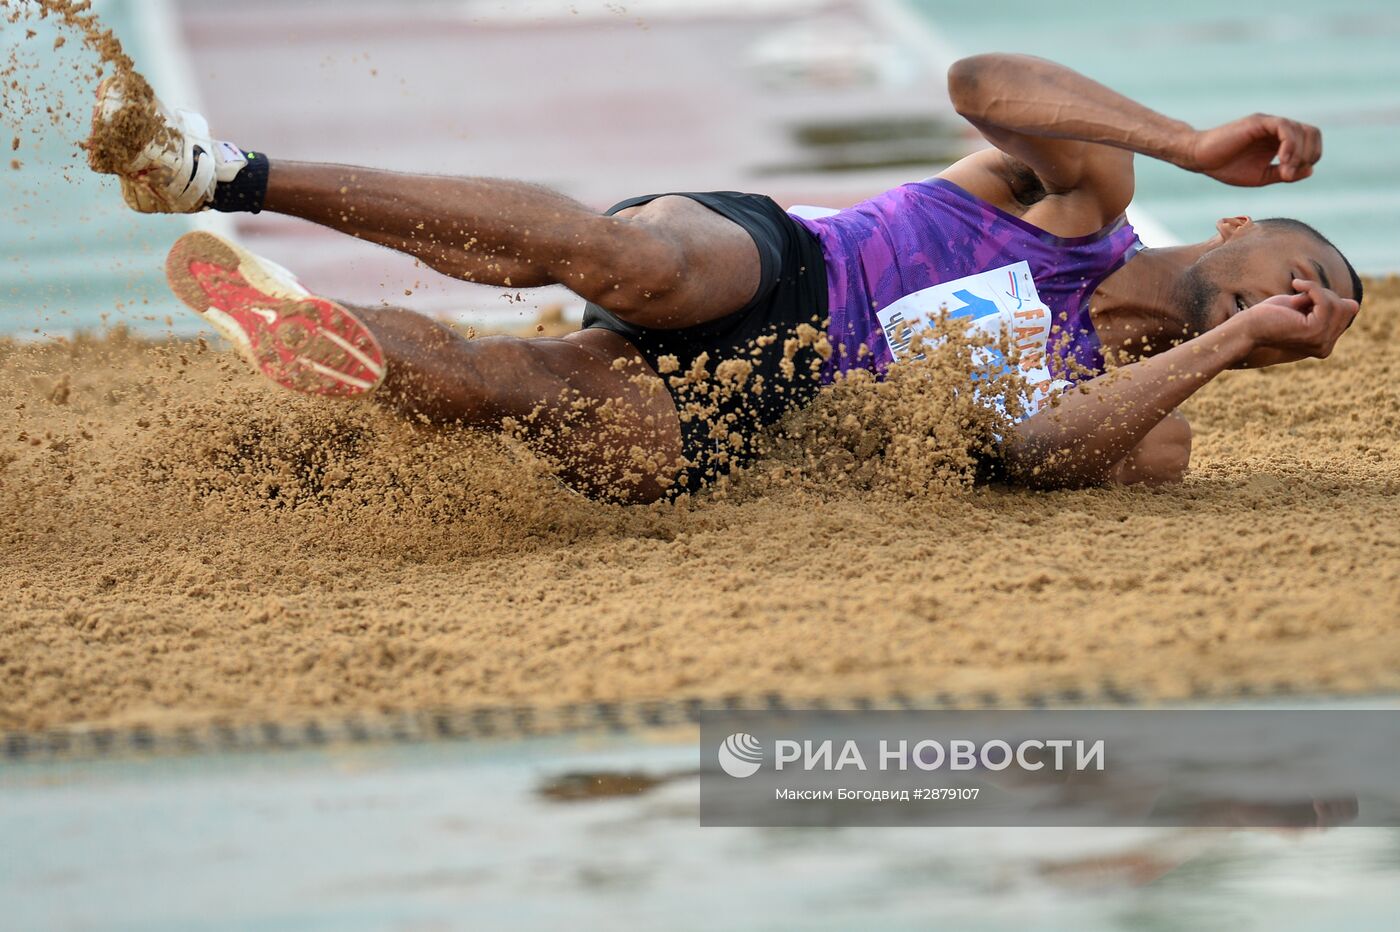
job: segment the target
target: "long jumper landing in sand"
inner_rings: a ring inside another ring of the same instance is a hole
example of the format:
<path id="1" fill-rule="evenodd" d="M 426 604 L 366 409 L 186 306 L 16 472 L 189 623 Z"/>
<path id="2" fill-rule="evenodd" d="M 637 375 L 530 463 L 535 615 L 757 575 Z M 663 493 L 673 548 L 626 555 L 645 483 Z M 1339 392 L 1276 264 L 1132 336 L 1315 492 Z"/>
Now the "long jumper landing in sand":
<path id="1" fill-rule="evenodd" d="M 158 120 L 132 120 L 132 108 L 150 107 L 116 80 L 103 85 L 94 117 L 95 142 L 122 126 L 157 125 L 112 166 L 128 204 L 140 212 L 269 211 L 300 217 L 410 254 L 450 277 L 515 289 L 563 283 L 590 302 L 581 329 L 560 339 L 466 338 L 419 314 L 395 308 L 351 308 L 306 292 L 285 270 L 206 234 L 190 234 L 173 248 L 167 268 L 178 295 L 227 334 L 264 374 L 293 390 L 345 397 L 366 395 L 407 416 L 484 428 L 509 427 L 558 463 L 562 479 L 588 494 L 642 502 L 694 490 L 758 454 L 763 430 L 816 398 L 822 386 L 860 371 L 880 379 L 893 365 L 920 355 L 916 330 L 928 316 L 951 315 L 1002 337 L 1017 384 L 994 405 L 1008 420 L 984 458 L 990 474 L 1039 487 L 1174 481 L 1189 464 L 1191 431 L 1176 407 L 1225 369 L 1327 356 L 1360 307 L 1362 285 L 1347 259 L 1319 233 L 1295 219 L 1222 218 L 1210 240 L 1173 248 L 1145 250 L 1123 213 L 1134 193 L 1133 158 L 1141 153 L 1240 187 L 1299 182 L 1310 176 L 1323 151 L 1317 128 L 1260 113 L 1202 131 L 1160 115 L 1060 65 L 1023 56 L 984 55 L 958 61 L 948 72 L 954 106 L 994 145 L 939 172 L 839 212 L 786 212 L 767 197 L 728 191 L 633 197 L 600 214 L 550 190 L 517 181 L 416 175 L 276 159 L 211 137 L 202 116 L 157 110 Z"/>

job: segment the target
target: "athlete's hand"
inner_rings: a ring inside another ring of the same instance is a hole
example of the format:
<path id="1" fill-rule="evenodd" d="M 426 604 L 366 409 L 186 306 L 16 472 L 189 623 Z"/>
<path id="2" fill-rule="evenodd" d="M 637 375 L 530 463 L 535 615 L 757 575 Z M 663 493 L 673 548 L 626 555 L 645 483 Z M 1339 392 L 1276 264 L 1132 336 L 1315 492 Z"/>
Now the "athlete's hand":
<path id="1" fill-rule="evenodd" d="M 1325 358 L 1330 355 L 1339 337 L 1350 325 L 1360 308 L 1356 301 L 1342 298 L 1331 290 L 1309 280 L 1295 278 L 1292 285 L 1299 293 L 1272 297 L 1237 314 L 1228 323 L 1243 330 L 1251 349 L 1246 363 L 1255 367 L 1306 358 Z"/>
<path id="2" fill-rule="evenodd" d="M 1197 132 L 1188 145 L 1180 166 L 1232 185 L 1249 187 L 1304 180 L 1312 174 L 1313 167 L 1322 157 L 1321 131 L 1314 126 L 1266 114 L 1255 114 L 1208 130 Z"/>

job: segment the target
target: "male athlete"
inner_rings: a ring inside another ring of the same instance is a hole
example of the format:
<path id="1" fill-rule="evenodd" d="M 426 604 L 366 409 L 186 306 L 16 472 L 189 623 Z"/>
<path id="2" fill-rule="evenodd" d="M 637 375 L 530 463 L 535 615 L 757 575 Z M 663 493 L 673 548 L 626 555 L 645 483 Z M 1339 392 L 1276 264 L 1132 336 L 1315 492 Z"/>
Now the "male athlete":
<path id="1" fill-rule="evenodd" d="M 292 390 L 339 396 L 369 395 L 399 412 L 435 422 L 517 430 L 560 464 L 561 479 L 587 493 L 643 502 L 697 487 L 747 456 L 759 431 L 816 394 L 816 386 L 856 367 L 882 372 L 909 354 L 908 325 L 941 308 L 968 317 L 981 331 L 1006 328 L 1030 387 L 1025 416 L 1001 442 L 1001 467 L 1010 480 L 1045 488 L 1176 480 L 1188 466 L 1191 433 L 1176 407 L 1223 370 L 1327 356 L 1358 310 L 1363 287 L 1348 261 L 1321 234 L 1294 220 L 1221 219 L 1212 238 L 1192 245 L 1144 250 L 1123 214 L 1134 193 L 1134 154 L 1144 154 L 1240 187 L 1302 181 L 1323 154 L 1317 128 L 1261 113 L 1203 131 L 1162 116 L 1061 65 L 1025 56 L 996 54 L 962 59 L 949 69 L 949 93 L 957 110 L 993 144 L 927 180 L 901 186 L 844 211 L 795 216 L 761 195 L 718 192 L 633 197 L 602 214 L 544 188 L 517 181 L 418 175 L 278 160 L 212 139 L 201 116 L 161 111 L 167 125 L 119 175 L 126 203 L 142 212 L 271 211 L 296 216 L 408 253 L 450 277 L 516 289 L 561 283 L 589 301 L 581 330 L 559 339 L 466 338 L 422 315 L 393 308 L 354 308 L 306 293 L 286 271 L 205 233 L 187 234 L 173 248 L 166 268 L 178 296 L 231 337 L 264 374 Z M 110 81 L 99 92 L 95 133 L 128 104 Z M 708 392 L 705 373 L 739 389 Z M 1105 374 L 1105 350 L 1128 363 Z M 1042 404 L 1052 388 L 1070 386 L 1053 405 Z"/>

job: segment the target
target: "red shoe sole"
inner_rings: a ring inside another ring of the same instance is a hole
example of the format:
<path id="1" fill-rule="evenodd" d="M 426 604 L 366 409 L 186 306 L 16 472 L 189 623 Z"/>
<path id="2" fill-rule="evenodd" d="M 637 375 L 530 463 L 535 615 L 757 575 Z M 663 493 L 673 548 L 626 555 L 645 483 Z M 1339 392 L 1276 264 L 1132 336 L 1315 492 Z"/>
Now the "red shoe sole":
<path id="1" fill-rule="evenodd" d="M 176 295 L 233 342 L 253 365 L 277 384 L 300 393 L 339 397 L 352 397 L 370 393 L 382 382 L 385 370 L 384 353 L 372 333 L 351 312 L 331 300 L 303 293 L 279 279 L 279 274 L 254 255 L 208 232 L 192 232 L 181 237 L 172 247 L 166 261 L 167 280 Z"/>

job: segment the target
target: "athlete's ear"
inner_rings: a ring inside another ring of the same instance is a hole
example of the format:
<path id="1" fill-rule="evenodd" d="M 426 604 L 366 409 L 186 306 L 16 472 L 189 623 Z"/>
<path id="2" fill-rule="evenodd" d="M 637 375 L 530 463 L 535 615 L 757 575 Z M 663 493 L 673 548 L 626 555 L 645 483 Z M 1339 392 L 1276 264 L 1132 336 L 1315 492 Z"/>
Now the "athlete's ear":
<path id="1" fill-rule="evenodd" d="M 1220 219 L 1215 227 L 1222 241 L 1227 241 L 1240 232 L 1251 226 L 1253 221 L 1247 216 L 1234 216 Z"/>

